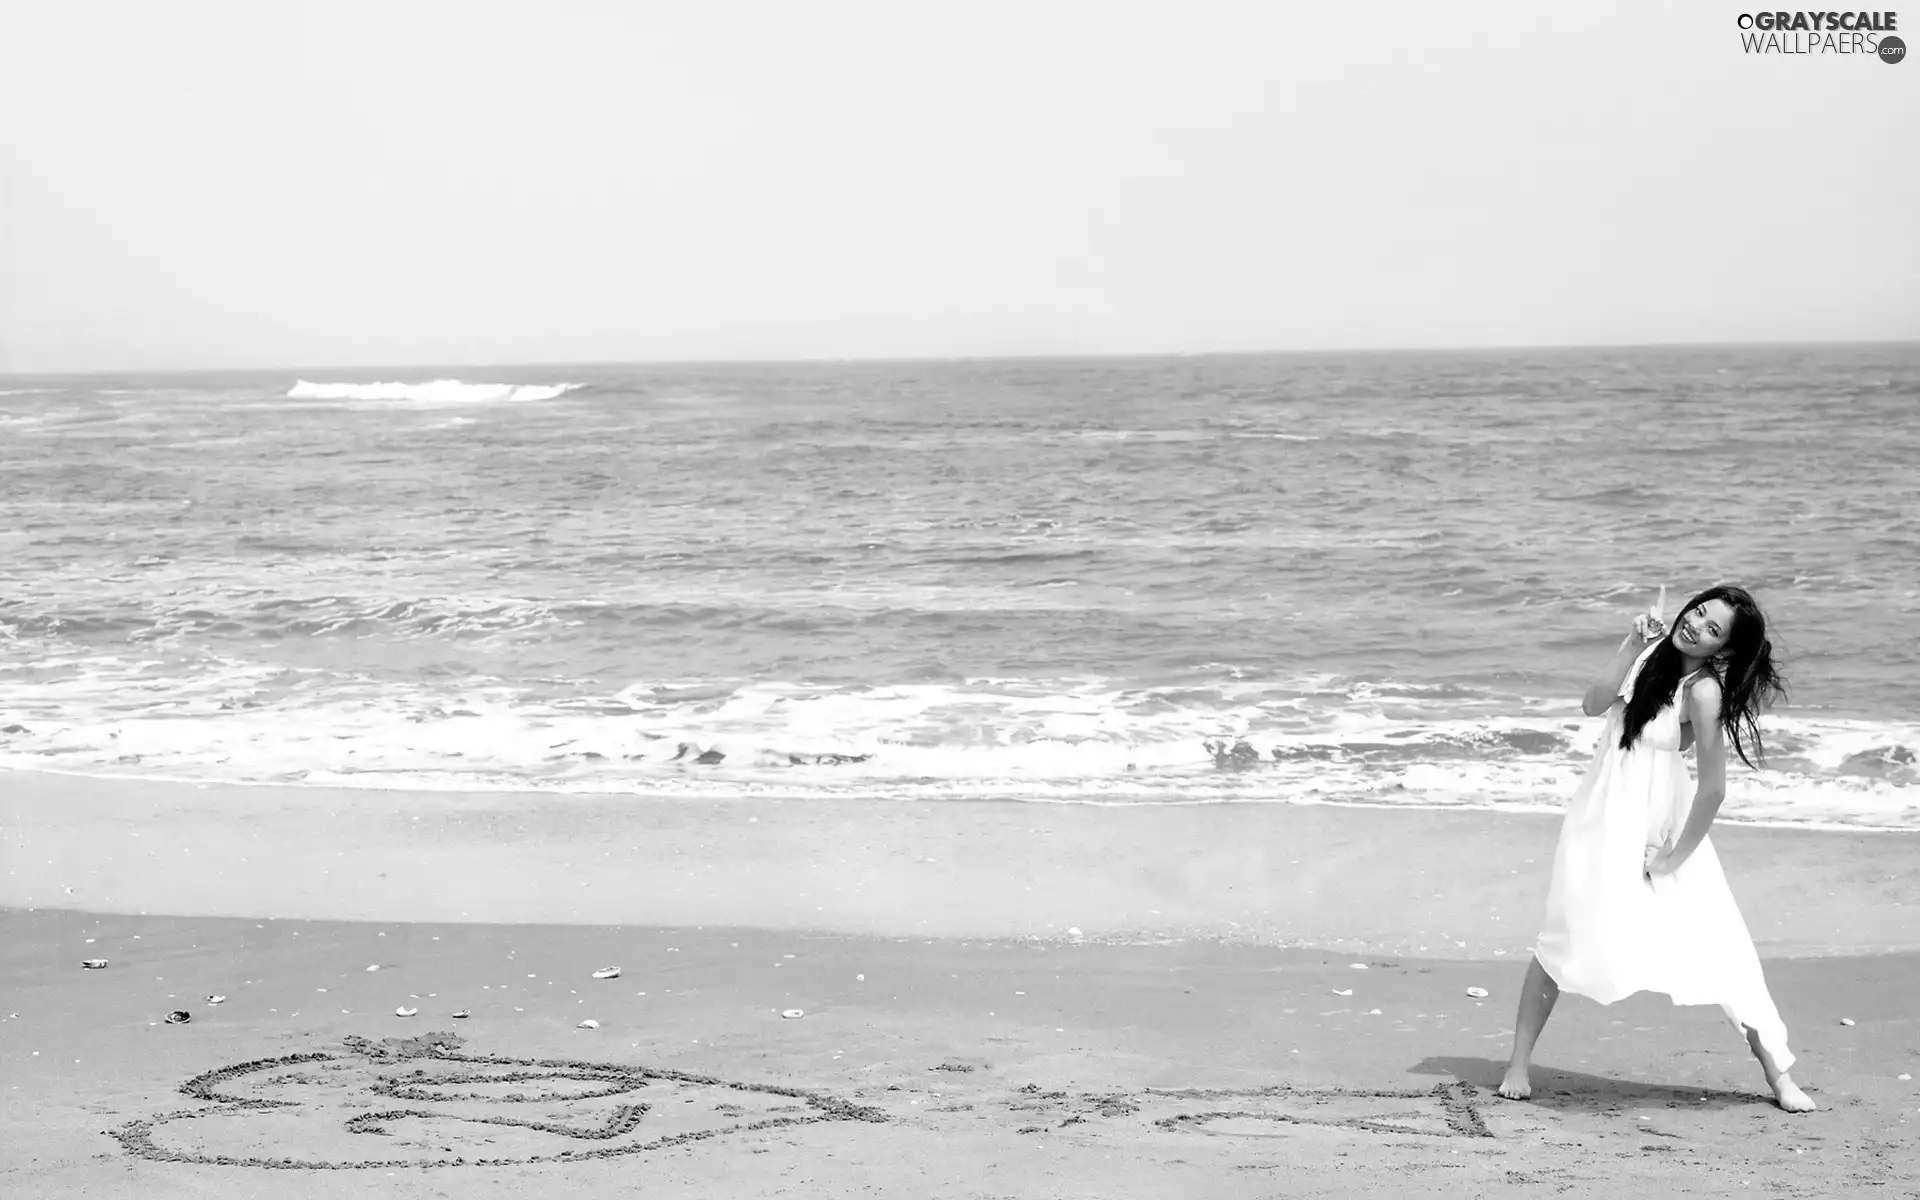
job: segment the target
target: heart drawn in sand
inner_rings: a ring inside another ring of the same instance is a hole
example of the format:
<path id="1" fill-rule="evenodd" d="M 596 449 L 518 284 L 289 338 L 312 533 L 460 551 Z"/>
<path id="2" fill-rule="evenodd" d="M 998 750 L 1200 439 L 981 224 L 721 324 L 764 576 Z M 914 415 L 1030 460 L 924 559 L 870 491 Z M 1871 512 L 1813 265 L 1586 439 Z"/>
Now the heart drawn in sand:
<path id="1" fill-rule="evenodd" d="M 834 1121 L 886 1121 L 879 1111 L 800 1089 L 737 1082 L 647 1067 L 565 1060 L 532 1060 L 459 1053 L 460 1036 L 434 1032 L 411 1039 L 348 1039 L 344 1052 L 291 1055 L 236 1064 L 195 1076 L 179 1089 L 201 1106 L 133 1121 L 109 1133 L 131 1154 L 152 1160 L 285 1169 L 346 1169 L 483 1166 L 586 1160 L 644 1152 L 727 1134 Z"/>

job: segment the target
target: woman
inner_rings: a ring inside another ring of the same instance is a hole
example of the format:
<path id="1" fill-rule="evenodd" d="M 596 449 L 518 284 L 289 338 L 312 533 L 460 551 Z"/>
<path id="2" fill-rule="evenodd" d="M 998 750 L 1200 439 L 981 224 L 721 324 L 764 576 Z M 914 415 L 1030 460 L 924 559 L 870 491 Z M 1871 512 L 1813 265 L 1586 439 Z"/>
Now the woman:
<path id="1" fill-rule="evenodd" d="M 1676 1004 L 1719 1004 L 1746 1038 L 1782 1110 L 1809 1111 L 1816 1106 L 1787 1074 L 1794 1060 L 1752 943 L 1706 834 L 1724 798 L 1728 740 L 1744 763 L 1762 753 L 1756 714 L 1763 703 L 1785 692 L 1773 663 L 1763 614 L 1747 591 L 1717 585 L 1692 598 L 1668 632 L 1657 615 L 1641 618 L 1582 700 L 1586 715 L 1608 717 L 1600 746 L 1567 811 L 1554 860 L 1546 917 L 1519 1003 L 1512 1056 L 1498 1094 L 1516 1100 L 1530 1096 L 1529 1065 L 1535 1043 L 1562 989 L 1608 1004 L 1643 990 L 1667 993 Z M 1691 784 L 1682 751 L 1696 749 L 1698 786 Z"/>

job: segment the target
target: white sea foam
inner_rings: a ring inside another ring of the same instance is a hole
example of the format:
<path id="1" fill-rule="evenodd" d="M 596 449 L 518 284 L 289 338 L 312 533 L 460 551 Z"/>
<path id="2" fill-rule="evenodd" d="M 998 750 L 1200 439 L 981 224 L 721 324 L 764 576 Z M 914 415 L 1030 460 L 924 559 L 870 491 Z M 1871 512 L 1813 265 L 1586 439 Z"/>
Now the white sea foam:
<path id="1" fill-rule="evenodd" d="M 526 385 L 495 383 L 469 383 L 451 378 L 421 383 L 389 382 L 361 383 L 331 383 L 300 380 L 287 392 L 287 398 L 324 400 L 405 402 L 423 405 L 456 405 L 507 402 L 518 403 L 552 399 L 583 385 L 569 383 Z"/>
<path id="2" fill-rule="evenodd" d="M 497 680 L 404 684 L 218 663 L 183 681 L 154 659 L 43 662 L 35 678 L 0 678 L 0 704 L 23 728 L 0 738 L 0 767 L 160 777 L 387 788 L 636 792 L 667 795 L 781 794 L 909 799 L 988 798 L 1126 803 L 1325 802 L 1536 810 L 1558 808 L 1577 784 L 1600 728 L 1560 701 L 1436 696 L 1386 681 L 1338 688 L 1329 679 L 1224 682 L 1202 690 L 1119 689 L 1103 679 L 1006 680 L 852 688 L 689 679 L 654 681 L 600 696 L 540 697 Z M 1797 717 L 1771 725 L 1780 769 L 1757 773 L 1735 764 L 1724 814 L 1730 820 L 1920 829 L 1920 783 L 1910 759 L 1920 728 Z M 1885 770 L 1849 768 L 1863 753 L 1887 758 Z"/>
<path id="3" fill-rule="evenodd" d="M 1219 436 L 1215 431 L 1207 429 L 1085 429 L 1073 431 L 1071 435 L 1083 440 L 1096 442 L 1119 441 L 1166 443 L 1208 442 Z"/>

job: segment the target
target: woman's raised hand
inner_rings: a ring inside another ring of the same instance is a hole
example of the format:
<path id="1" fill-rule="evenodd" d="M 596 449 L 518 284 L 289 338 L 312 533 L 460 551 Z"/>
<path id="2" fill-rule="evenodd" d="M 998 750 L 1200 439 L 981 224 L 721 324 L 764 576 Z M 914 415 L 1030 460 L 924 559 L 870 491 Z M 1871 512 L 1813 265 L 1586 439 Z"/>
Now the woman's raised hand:
<path id="1" fill-rule="evenodd" d="M 1648 610 L 1636 616 L 1633 625 L 1633 632 L 1643 645 L 1652 643 L 1664 635 L 1666 628 L 1664 614 L 1666 588 L 1663 584 L 1660 589 L 1658 599 L 1649 606 Z"/>

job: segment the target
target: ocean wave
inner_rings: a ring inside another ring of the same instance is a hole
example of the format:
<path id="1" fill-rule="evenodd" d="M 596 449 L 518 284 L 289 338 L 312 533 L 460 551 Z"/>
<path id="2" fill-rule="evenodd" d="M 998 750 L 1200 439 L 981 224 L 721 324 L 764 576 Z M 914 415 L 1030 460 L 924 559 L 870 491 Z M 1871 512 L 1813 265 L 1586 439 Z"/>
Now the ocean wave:
<path id="1" fill-rule="evenodd" d="M 1195 429 L 1087 429 L 1067 431 L 1066 436 L 1085 441 L 1104 442 L 1185 443 L 1206 442 L 1224 439 L 1275 440 L 1298 442 L 1322 441 L 1321 436 L 1269 430 L 1244 430 L 1207 427 Z"/>
<path id="2" fill-rule="evenodd" d="M 522 385 L 499 383 L 471 383 L 453 379 L 443 379 L 422 383 L 386 382 L 364 383 L 330 383 L 299 380 L 286 393 L 287 398 L 356 401 L 394 401 L 428 405 L 454 405 L 505 402 L 518 403 L 552 399 L 583 385 L 571 383 Z"/>
<path id="3" fill-rule="evenodd" d="M 720 597 L 673 601 L 571 599 L 544 600 L 479 593 L 405 596 L 379 592 L 272 597 L 164 592 L 157 589 L 106 607 L 75 593 L 59 602 L 4 612 L 4 625 L 15 637 L 43 637 L 104 646 L 122 638 L 138 641 L 187 639 L 223 646 L 265 639 L 354 639 L 370 636 L 401 640 L 577 631 L 581 639 L 614 651 L 611 639 L 681 630 L 700 637 L 721 638 L 737 634 L 872 637 L 880 633 L 921 630 L 937 638 L 982 619 L 981 613 L 1079 611 L 1043 597 L 993 592 L 967 607 L 960 596 L 944 595 L 945 608 L 914 607 L 908 598 L 837 593 L 832 604 L 769 596 L 763 605 Z M 347 547 L 330 542 L 263 534 L 244 534 L 232 540 L 233 552 L 275 561 L 310 559 L 323 562 Z M 1071 555 L 1034 555 L 1025 565 L 1062 572 L 1082 560 Z M 176 564 L 156 555 L 124 563 L 124 570 L 164 572 Z"/>
<path id="4" fill-rule="evenodd" d="M 1086 441 L 1101 442 L 1113 441 L 1159 443 L 1186 443 L 1212 441 L 1219 437 L 1218 432 L 1208 429 L 1084 429 L 1065 432 L 1066 436 Z"/>
<path id="5" fill-rule="evenodd" d="M 206 598 L 160 599 L 138 608 L 102 610 L 69 603 L 61 612 L 32 612 L 9 616 L 0 626 L 15 638 L 52 638 L 71 644 L 153 643 L 188 639 L 248 642 L 292 638 L 358 637 L 377 634 L 399 639 L 511 634 L 576 623 L 596 610 L 574 605 L 572 615 L 559 614 L 551 604 L 507 597 L 457 596 L 410 597 L 319 595 L 223 604 Z M 298 555 L 317 549 L 297 542 L 244 536 L 236 543 L 246 550 Z M 166 560 L 141 560 L 134 567 L 164 566 Z"/>
<path id="6" fill-rule="evenodd" d="M 1378 691 L 1340 680 L 1228 681 L 1186 689 L 1125 688 L 1104 680 L 1000 680 L 842 687 L 703 679 L 660 680 L 586 694 L 534 694 L 525 684 L 414 671 L 407 680 L 279 670 L 241 662 L 206 664 L 187 681 L 160 658 L 119 661 L 68 659 L 0 674 L 0 767 L 244 782 L 678 795 L 776 794 L 914 799 L 1103 797 L 1115 803 L 1350 802 L 1455 807 L 1556 808 L 1576 787 L 1599 729 L 1561 702 L 1433 695 L 1382 702 Z M 1920 732 L 1896 723 L 1798 719 L 1778 727 L 1772 771 L 1732 769 L 1726 818 L 1920 829 L 1920 778 L 1913 765 Z"/>
<path id="7" fill-rule="evenodd" d="M 928 561 L 955 565 L 1006 566 L 1043 565 L 1097 560 L 1103 552 L 1098 549 L 1075 548 L 1045 549 L 1011 548 L 999 550 L 961 548 L 949 553 L 930 557 Z"/>

